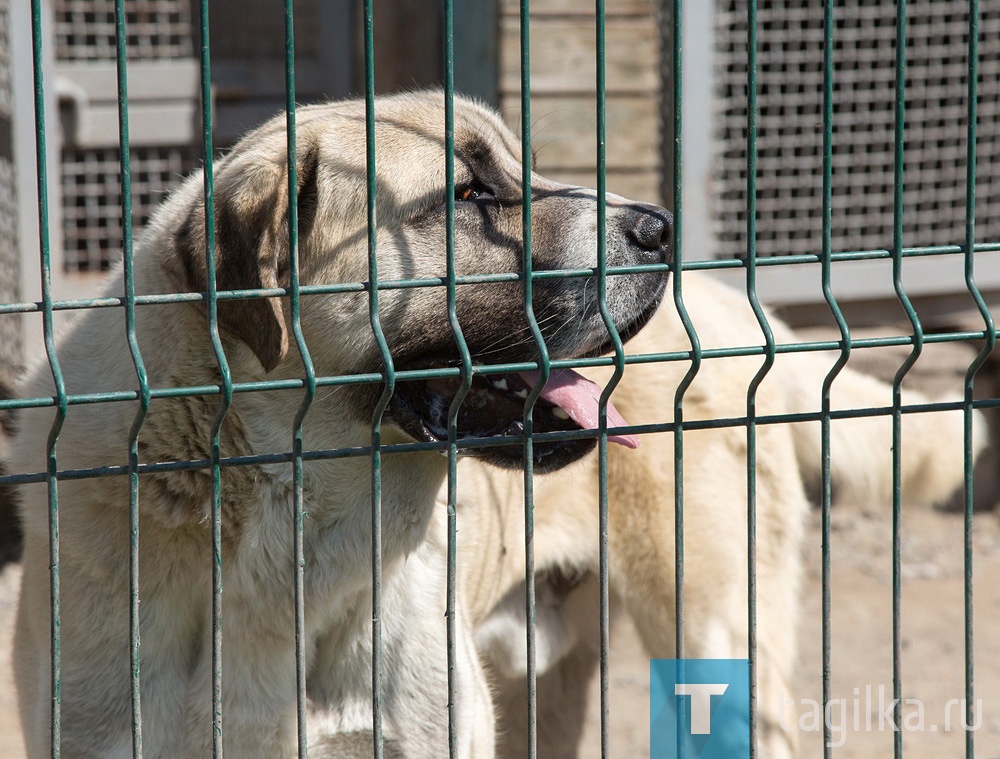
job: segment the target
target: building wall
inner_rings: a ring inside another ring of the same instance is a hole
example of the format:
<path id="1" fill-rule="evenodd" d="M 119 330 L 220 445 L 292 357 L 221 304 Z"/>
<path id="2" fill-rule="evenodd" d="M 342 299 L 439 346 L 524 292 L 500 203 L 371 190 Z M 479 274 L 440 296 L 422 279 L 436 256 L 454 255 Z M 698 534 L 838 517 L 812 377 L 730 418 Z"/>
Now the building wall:
<path id="1" fill-rule="evenodd" d="M 596 185 L 596 68 L 595 59 L 596 21 L 593 5 L 566 0 L 537 0 L 531 4 L 530 26 L 532 146 L 538 157 L 537 169 L 558 180 L 590 186 Z M 656 202 L 661 201 L 660 32 L 653 0 L 608 0 L 606 7 L 606 70 L 607 178 L 609 191 L 635 198 Z M 516 129 L 520 127 L 521 113 L 519 4 L 513 0 L 501 0 L 499 17 L 499 103 L 505 118 Z"/>

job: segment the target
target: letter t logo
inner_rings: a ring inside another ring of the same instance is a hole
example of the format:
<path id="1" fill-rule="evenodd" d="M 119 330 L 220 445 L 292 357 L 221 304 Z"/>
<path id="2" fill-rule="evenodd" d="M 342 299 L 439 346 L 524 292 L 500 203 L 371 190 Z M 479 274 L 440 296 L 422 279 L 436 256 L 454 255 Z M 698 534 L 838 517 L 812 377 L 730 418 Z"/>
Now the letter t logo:
<path id="1" fill-rule="evenodd" d="M 692 735 L 706 735 L 711 733 L 711 696 L 722 696 L 728 690 L 728 684 L 722 683 L 679 683 L 673 688 L 676 696 L 691 696 L 691 714 L 690 727 Z"/>

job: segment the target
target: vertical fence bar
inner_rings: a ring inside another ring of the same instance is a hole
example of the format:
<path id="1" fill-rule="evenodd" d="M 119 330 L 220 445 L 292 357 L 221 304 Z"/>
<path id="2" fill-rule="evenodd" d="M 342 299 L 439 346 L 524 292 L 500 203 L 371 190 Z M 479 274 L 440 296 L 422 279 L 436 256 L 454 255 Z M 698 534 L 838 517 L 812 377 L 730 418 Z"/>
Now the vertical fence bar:
<path id="1" fill-rule="evenodd" d="M 683 300 L 683 248 L 682 244 L 683 200 L 682 186 L 683 168 L 683 120 L 682 116 L 683 74 L 683 0 L 673 0 L 671 11 L 672 105 L 673 132 L 672 159 L 674 214 L 673 246 L 675 263 L 673 269 L 673 296 L 675 307 L 691 346 L 691 363 L 675 392 L 673 405 L 674 423 L 674 540 L 675 556 L 674 569 L 675 591 L 675 658 L 681 661 L 680 679 L 683 679 L 683 660 L 685 656 L 684 531 L 684 396 L 700 370 L 702 358 L 700 342 Z M 680 759 L 686 755 L 686 743 L 681 726 L 687 724 L 688 699 L 678 699 L 677 704 L 677 754 Z"/>
<path id="2" fill-rule="evenodd" d="M 530 98 L 530 21 L 529 0 L 520 0 L 520 47 L 522 160 L 523 290 L 525 318 L 530 328 L 539 352 L 539 378 L 525 402 L 523 417 L 524 439 L 524 509 L 525 531 L 526 635 L 527 705 L 527 759 L 537 759 L 537 708 L 536 697 L 537 683 L 535 641 L 535 586 L 533 496 L 533 407 L 548 380 L 551 369 L 547 350 L 534 314 L 533 299 L 531 174 L 532 170 Z"/>
<path id="3" fill-rule="evenodd" d="M 212 742 L 214 759 L 223 758 L 223 711 L 222 700 L 223 671 L 222 652 L 223 640 L 222 595 L 223 587 L 221 521 L 221 428 L 232 402 L 233 392 L 231 373 L 221 340 L 218 322 L 214 201 L 213 152 L 211 97 L 211 74 L 209 32 L 209 0 L 200 0 L 201 54 L 202 141 L 204 164 L 204 192 L 205 210 L 207 303 L 209 334 L 222 381 L 222 391 L 220 403 L 213 425 L 210 442 L 212 497 L 211 520 L 212 566 Z"/>
<path id="4" fill-rule="evenodd" d="M 316 372 L 301 328 L 301 300 L 299 272 L 297 145 L 295 89 L 295 55 L 293 1 L 286 0 L 284 13 L 285 35 L 285 76 L 288 192 L 289 203 L 288 216 L 290 266 L 289 277 L 291 326 L 296 345 L 303 365 L 306 391 L 293 422 L 293 493 L 294 527 L 293 549 L 297 736 L 299 759 L 306 759 L 308 752 L 305 633 L 304 530 L 305 508 L 303 497 L 303 421 L 316 395 Z"/>
<path id="5" fill-rule="evenodd" d="M 372 475 L 371 479 L 372 521 L 372 673 L 373 755 L 375 759 L 383 759 L 382 700 L 383 662 L 381 620 L 382 544 L 381 521 L 382 506 L 381 455 L 381 420 L 394 390 L 395 376 L 393 361 L 380 324 L 378 309 L 378 285 L 376 195 L 374 43 L 373 1 L 365 0 L 364 11 L 365 100 L 366 108 L 367 217 L 369 282 L 369 320 L 384 366 L 384 388 L 372 416 Z"/>
<path id="6" fill-rule="evenodd" d="M 920 355 L 923 343 L 923 331 L 918 317 L 902 285 L 902 262 L 904 199 L 904 166 L 905 154 L 904 129 L 905 123 L 906 31 L 907 9 L 906 0 L 896 0 L 894 133 L 894 198 L 892 254 L 894 291 L 913 329 L 913 348 L 895 375 L 893 382 L 892 424 L 893 480 L 892 506 L 893 520 L 892 557 L 893 667 L 894 725 L 894 758 L 902 758 L 902 733 L 900 729 L 902 714 L 902 695 L 901 560 L 901 449 L 902 445 L 901 426 L 901 386 L 903 380 Z"/>
<path id="7" fill-rule="evenodd" d="M 746 205 L 747 267 L 746 293 L 765 340 L 765 360 L 749 384 L 747 395 L 747 502 L 748 646 L 750 678 L 750 754 L 752 759 L 758 756 L 757 735 L 757 697 L 756 558 L 756 391 L 773 365 L 775 358 L 775 343 L 773 334 L 756 292 L 757 251 L 756 246 L 757 101 L 757 1 L 751 0 L 748 4 L 747 126 L 747 201 Z"/>
<path id="8" fill-rule="evenodd" d="M 610 757 L 609 734 L 609 658 L 610 638 L 608 563 L 608 471 L 607 406 L 610 396 L 623 377 L 625 366 L 625 355 L 623 345 L 607 303 L 607 298 L 606 151 L 606 57 L 605 0 L 596 0 L 596 153 L 597 175 L 597 253 L 599 310 L 614 347 L 614 374 L 603 390 L 598 404 L 599 510 L 599 596 L 601 754 L 604 759 Z"/>
<path id="9" fill-rule="evenodd" d="M 683 64 L 682 56 L 683 0 L 674 0 L 672 11 L 673 107 L 674 139 L 672 150 L 674 201 L 674 221 L 673 244 L 675 264 L 673 268 L 673 296 L 675 305 L 691 345 L 691 364 L 674 394 L 674 413 L 675 543 L 675 657 L 683 660 L 685 651 L 684 640 L 685 618 L 684 589 L 684 416 L 683 407 L 684 397 L 700 368 L 702 359 L 700 342 L 683 300 L 682 189 L 683 136 L 682 101 Z M 680 699 L 680 708 L 686 708 L 686 699 Z"/>
<path id="10" fill-rule="evenodd" d="M 964 474 L 964 517 L 963 526 L 964 570 L 964 670 L 965 726 L 975 725 L 974 652 L 974 635 L 973 496 L 973 394 L 976 375 L 996 346 L 996 331 L 993 317 L 975 282 L 974 269 L 978 97 L 979 27 L 979 0 L 969 0 L 967 96 L 967 152 L 965 226 L 965 282 L 984 322 L 986 337 L 983 348 L 970 365 L 965 376 L 963 418 Z M 974 759 L 975 734 L 973 730 L 965 729 L 965 759 Z"/>
<path id="11" fill-rule="evenodd" d="M 821 394 L 821 550 L 822 699 L 824 715 L 831 698 L 831 660 L 832 640 L 831 617 L 831 521 L 832 496 L 831 473 L 831 391 L 833 382 L 850 359 L 851 337 L 848 325 L 832 291 L 832 168 L 834 48 L 834 0 L 828 0 L 824 5 L 823 32 L 823 126 L 822 255 L 822 288 L 824 299 L 838 327 L 841 337 L 841 353 L 824 379 Z M 832 759 L 833 745 L 830 720 L 823 720 L 823 759 Z"/>
<path id="12" fill-rule="evenodd" d="M 66 387 L 55 345 L 51 286 L 51 255 L 49 224 L 44 76 L 42 50 L 42 0 L 31 0 L 34 103 L 40 256 L 44 344 L 56 394 L 56 412 L 47 441 L 46 462 L 48 501 L 50 569 L 50 624 L 51 646 L 50 671 L 51 704 L 50 719 L 52 759 L 57 759 L 61 754 L 61 647 L 60 616 L 61 606 L 59 548 L 59 509 L 57 477 L 58 466 L 56 448 L 57 440 L 65 420 L 68 406 Z"/>
<path id="13" fill-rule="evenodd" d="M 449 757 L 455 759 L 459 752 L 457 716 L 458 709 L 456 654 L 457 534 L 457 422 L 459 410 L 472 384 L 472 359 L 457 314 L 457 299 L 455 259 L 455 165 L 454 86 L 454 13 L 453 0 L 443 0 L 444 6 L 445 157 L 446 181 L 446 229 L 447 307 L 449 321 L 461 359 L 461 385 L 449 409 L 448 424 L 448 498 L 447 509 L 448 531 L 447 564 L 447 657 L 448 677 Z"/>
<path id="14" fill-rule="evenodd" d="M 116 51 L 116 70 L 117 74 L 121 195 L 122 200 L 121 215 L 123 242 L 126 338 L 139 383 L 140 405 L 130 429 L 128 463 L 130 543 L 129 550 L 129 580 L 130 602 L 129 634 L 132 725 L 132 752 L 134 759 L 140 759 L 142 755 L 142 733 L 140 675 L 139 578 L 139 517 L 138 438 L 150 404 L 150 389 L 136 334 L 131 181 L 127 70 L 127 42 L 124 0 L 115 0 Z"/>

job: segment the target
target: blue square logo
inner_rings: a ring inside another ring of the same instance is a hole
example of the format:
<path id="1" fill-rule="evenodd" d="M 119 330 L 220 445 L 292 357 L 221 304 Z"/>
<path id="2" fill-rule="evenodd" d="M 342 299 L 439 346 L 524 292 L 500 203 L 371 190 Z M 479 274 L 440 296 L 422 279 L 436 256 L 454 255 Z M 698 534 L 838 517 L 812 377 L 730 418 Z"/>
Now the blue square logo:
<path id="1" fill-rule="evenodd" d="M 669 659 L 650 661 L 650 759 L 750 759 L 750 672 L 748 659 Z"/>

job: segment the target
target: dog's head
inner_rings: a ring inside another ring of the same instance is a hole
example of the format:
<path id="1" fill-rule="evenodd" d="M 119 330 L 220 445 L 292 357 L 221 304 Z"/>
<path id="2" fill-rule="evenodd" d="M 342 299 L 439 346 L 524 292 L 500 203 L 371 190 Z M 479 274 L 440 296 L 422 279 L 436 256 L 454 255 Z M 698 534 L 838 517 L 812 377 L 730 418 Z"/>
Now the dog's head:
<path id="1" fill-rule="evenodd" d="M 375 142 L 377 257 L 379 282 L 441 278 L 446 274 L 446 191 L 444 99 L 440 93 L 416 93 L 380 99 L 376 103 Z M 365 108 L 359 101 L 304 107 L 297 113 L 297 167 L 300 280 L 305 285 L 369 281 Z M 290 266 L 287 152 L 284 117 L 279 117 L 243 139 L 215 168 L 215 222 L 218 289 L 249 289 L 287 286 Z M 460 277 L 524 271 L 521 144 L 493 112 L 467 101 L 455 99 L 455 270 Z M 595 268 L 597 261 L 597 196 L 593 190 L 563 185 L 532 174 L 531 250 L 533 271 Z M 525 310 L 523 282 L 461 283 L 456 289 L 456 312 L 465 339 L 476 365 L 532 362 L 540 356 Z M 379 319 L 397 370 L 460 365 L 459 352 L 448 314 L 446 288 L 439 285 L 379 290 Z M 382 371 L 383 364 L 369 321 L 369 295 L 359 291 L 302 297 L 302 326 L 311 356 L 323 376 Z M 531 304 L 551 359 L 599 355 L 610 350 L 610 337 L 599 310 L 597 277 L 535 279 Z M 299 372 L 299 357 L 289 350 L 290 321 L 287 301 L 259 298 L 219 302 L 220 324 L 252 349 L 264 372 Z M 670 259 L 671 216 L 662 208 L 607 195 L 607 261 L 610 266 L 662 263 Z M 459 437 L 518 434 L 531 375 L 478 374 L 457 418 Z M 448 410 L 461 382 L 457 378 L 398 382 L 389 413 L 400 429 L 419 441 L 446 439 Z M 535 407 L 534 430 L 543 431 L 591 427 L 597 410 L 592 388 L 573 372 L 556 373 Z M 204 204 L 192 191 L 163 262 L 180 287 L 191 290 L 206 290 Z M 607 305 L 614 323 L 625 340 L 642 327 L 656 309 L 666 284 L 665 272 L 608 276 Z M 537 467 L 551 470 L 577 458 L 593 446 L 591 439 L 534 444 Z M 359 423 L 367 426 L 379 385 L 348 388 Z M 520 444 L 469 450 L 497 464 L 521 464 Z"/>

